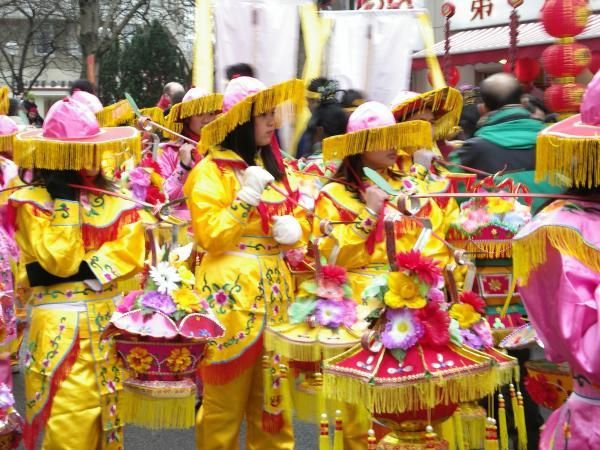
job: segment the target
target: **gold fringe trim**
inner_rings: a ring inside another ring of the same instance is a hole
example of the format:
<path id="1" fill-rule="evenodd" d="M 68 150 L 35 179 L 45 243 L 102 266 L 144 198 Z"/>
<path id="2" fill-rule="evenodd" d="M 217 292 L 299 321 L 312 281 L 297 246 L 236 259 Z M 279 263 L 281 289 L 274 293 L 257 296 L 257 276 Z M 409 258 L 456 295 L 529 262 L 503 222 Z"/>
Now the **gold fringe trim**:
<path id="1" fill-rule="evenodd" d="M 21 139 L 19 134 L 14 140 L 14 163 L 23 168 L 34 168 L 54 170 L 77 170 L 86 169 L 90 170 L 101 168 L 102 162 L 106 157 L 127 153 L 138 162 L 141 156 L 141 135 L 137 132 L 130 137 L 103 142 L 59 141 L 54 141 L 46 139 Z"/>
<path id="2" fill-rule="evenodd" d="M 172 107 L 168 116 L 167 124 L 170 124 L 174 122 L 180 122 L 187 118 L 198 115 L 215 112 L 219 112 L 222 110 L 223 98 L 222 94 L 216 93 L 218 94 L 211 94 L 191 100 L 179 103 L 178 103 Z"/>
<path id="3" fill-rule="evenodd" d="M 465 238 L 465 240 L 452 240 L 451 243 L 456 245 L 461 248 L 466 250 L 468 253 L 472 253 L 476 259 L 487 259 L 512 258 L 512 240 L 477 240 Z"/>
<path id="4" fill-rule="evenodd" d="M 3 152 L 12 152 L 14 140 L 16 133 L 12 133 L 14 134 L 6 135 L 1 135 L 0 138 L 0 151 Z"/>
<path id="5" fill-rule="evenodd" d="M 536 165 L 535 178 L 536 182 L 547 180 L 551 184 L 568 187 L 585 187 L 589 188 L 600 186 L 600 141 L 599 137 L 577 138 L 571 138 L 542 133 L 537 137 L 536 154 Z"/>
<path id="6" fill-rule="evenodd" d="M 135 121 L 135 114 L 131 106 L 127 100 L 122 100 L 114 104 L 105 107 L 100 111 L 96 115 L 98 122 L 101 127 L 112 127 L 124 125 Z"/>
<path id="7" fill-rule="evenodd" d="M 426 110 L 431 110 L 433 114 L 437 117 L 438 113 L 443 112 L 441 116 L 434 120 L 434 140 L 444 139 L 454 133 L 459 121 L 462 110 L 463 102 L 463 98 L 459 90 L 450 87 L 443 88 L 429 91 L 396 106 L 392 112 L 396 115 L 397 112 L 404 109 L 403 114 L 397 119 L 403 122 L 410 119 L 414 115 L 421 113 Z"/>
<path id="8" fill-rule="evenodd" d="M 547 244 L 561 253 L 576 258 L 592 270 L 600 273 L 600 248 L 596 247 L 585 241 L 580 233 L 574 229 L 557 225 L 538 228 L 528 235 L 513 242 L 513 274 L 522 286 L 527 284 L 530 273 L 543 264 L 547 258 Z"/>
<path id="9" fill-rule="evenodd" d="M 9 111 L 10 106 L 9 95 L 9 90 L 8 86 L 3 86 L 1 87 L 0 88 L 0 115 L 7 115 Z"/>
<path id="10" fill-rule="evenodd" d="M 134 392 L 126 388 L 122 392 L 123 399 L 122 404 L 122 414 L 125 423 L 139 426 L 144 428 L 153 430 L 174 429 L 187 429 L 195 426 L 195 404 L 196 398 L 195 393 L 182 398 L 160 398 L 149 396 L 139 392 Z"/>
<path id="11" fill-rule="evenodd" d="M 405 122 L 389 126 L 367 129 L 327 138 L 323 142 L 323 160 L 341 160 L 348 156 L 376 151 L 395 150 L 399 153 L 416 150 L 420 148 L 431 148 L 433 144 L 431 133 L 431 125 L 427 122 L 421 120 Z"/>
<path id="12" fill-rule="evenodd" d="M 473 401 L 473 403 L 460 404 L 460 420 L 462 423 L 464 440 L 463 438 L 463 445 L 465 449 L 478 449 L 483 448 L 485 438 L 486 422 L 486 410 Z"/>
<path id="13" fill-rule="evenodd" d="M 149 118 L 153 121 L 161 125 L 165 125 L 165 119 L 164 112 L 161 108 L 157 107 L 150 107 L 148 108 L 144 108 L 140 110 L 141 115 Z M 136 125 L 137 121 L 137 117 L 134 117 L 130 125 Z"/>
<path id="14" fill-rule="evenodd" d="M 292 361 L 309 362 L 317 362 L 337 356 L 343 353 L 355 345 L 359 342 L 359 338 L 354 342 L 349 342 L 345 345 L 335 346 L 327 345 L 317 342 L 308 342 L 304 343 L 291 341 L 267 328 L 264 334 L 264 346 L 267 351 L 272 351 Z"/>
<path id="15" fill-rule="evenodd" d="M 202 138 L 200 144 L 200 151 L 206 151 L 211 147 L 215 146 L 223 142 L 227 135 L 239 126 L 248 122 L 254 117 L 261 115 L 284 104 L 289 103 L 293 113 L 304 103 L 304 84 L 302 80 L 294 79 L 273 86 L 248 97 L 236 104 L 228 111 L 203 128 L 202 133 Z"/>

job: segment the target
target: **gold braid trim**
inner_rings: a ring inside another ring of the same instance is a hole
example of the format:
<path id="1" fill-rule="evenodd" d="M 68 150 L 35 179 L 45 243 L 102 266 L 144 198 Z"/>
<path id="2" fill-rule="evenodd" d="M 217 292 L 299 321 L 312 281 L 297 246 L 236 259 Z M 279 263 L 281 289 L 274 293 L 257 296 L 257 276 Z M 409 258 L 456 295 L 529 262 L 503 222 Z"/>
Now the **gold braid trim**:
<path id="1" fill-rule="evenodd" d="M 16 133 L 12 133 L 14 134 L 5 135 L 1 135 L 0 138 L 0 151 L 3 152 L 12 152 L 14 143 L 14 140 Z"/>
<path id="2" fill-rule="evenodd" d="M 100 127 L 113 127 L 127 124 L 133 122 L 135 119 L 135 114 L 127 100 L 121 100 L 121 101 L 105 107 L 100 111 L 96 115 Z"/>

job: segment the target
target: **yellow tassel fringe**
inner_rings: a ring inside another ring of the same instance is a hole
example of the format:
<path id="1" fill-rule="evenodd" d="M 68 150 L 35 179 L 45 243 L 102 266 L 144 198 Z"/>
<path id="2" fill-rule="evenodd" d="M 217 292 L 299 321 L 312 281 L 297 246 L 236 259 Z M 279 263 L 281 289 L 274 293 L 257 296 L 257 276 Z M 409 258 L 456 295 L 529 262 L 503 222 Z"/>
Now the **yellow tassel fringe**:
<path id="1" fill-rule="evenodd" d="M 323 160 L 341 160 L 348 156 L 369 152 L 389 150 L 395 150 L 401 154 L 416 150 L 420 148 L 431 148 L 433 144 L 431 133 L 431 125 L 427 122 L 419 120 L 401 123 L 384 127 L 367 129 L 328 138 L 323 141 Z"/>
<path id="2" fill-rule="evenodd" d="M 547 244 L 561 253 L 576 258 L 592 270 L 600 273 L 600 249 L 585 242 L 580 233 L 575 229 L 553 225 L 539 228 L 530 234 L 513 242 L 513 272 L 515 277 L 521 285 L 526 285 L 531 272 L 543 264 L 547 258 Z"/>
<path id="3" fill-rule="evenodd" d="M 197 115 L 215 112 L 219 112 L 222 110 L 223 98 L 223 94 L 211 94 L 191 100 L 179 103 L 173 106 L 169 114 L 167 123 L 170 124 L 174 122 L 180 122 L 185 119 Z"/>
<path id="4" fill-rule="evenodd" d="M 14 134 L 0 136 L 0 152 L 12 152 L 13 148 L 14 140 L 16 133 L 12 133 Z"/>
<path id="5" fill-rule="evenodd" d="M 456 450 L 465 450 L 465 440 L 462 420 L 461 417 L 461 409 L 459 406 L 453 415 L 453 421 L 455 430 L 456 442 Z"/>
<path id="6" fill-rule="evenodd" d="M 139 392 L 134 392 L 126 388 L 123 390 L 122 412 L 125 423 L 135 425 L 152 430 L 171 429 L 186 429 L 195 426 L 195 404 L 196 398 L 195 394 L 180 398 L 157 398 L 149 396 Z"/>
<path id="7" fill-rule="evenodd" d="M 536 182 L 547 180 L 552 184 L 569 187 L 595 187 L 600 186 L 600 141 L 597 137 L 581 138 L 570 138 L 543 133 L 538 136 L 536 150 L 536 169 L 535 176 Z"/>
<path id="8" fill-rule="evenodd" d="M 139 133 L 133 131 L 129 137 L 102 142 L 62 141 L 54 141 L 46 139 L 33 139 L 21 138 L 18 134 L 14 142 L 14 163 L 23 168 L 34 168 L 54 170 L 67 170 L 96 169 L 101 167 L 102 162 L 109 154 L 118 155 L 126 153 L 138 162 L 141 156 L 141 138 Z"/>
<path id="9" fill-rule="evenodd" d="M 294 79 L 273 86 L 248 97 L 234 105 L 232 108 L 204 127 L 202 131 L 202 137 L 199 150 L 204 153 L 211 147 L 215 146 L 223 142 L 227 135 L 240 125 L 247 123 L 254 117 L 259 116 L 288 102 L 294 111 L 304 102 L 304 84 L 302 80 Z"/>
<path id="10" fill-rule="evenodd" d="M 483 447 L 486 433 L 486 410 L 480 406 L 475 402 L 463 404 L 460 405 L 461 414 L 460 415 L 464 437 L 463 445 L 466 444 L 466 449 L 479 449 Z"/>
<path id="11" fill-rule="evenodd" d="M 127 100 L 122 100 L 114 104 L 105 107 L 100 111 L 96 115 L 98 122 L 101 127 L 112 127 L 124 125 L 135 120 L 135 114 L 131 106 Z"/>
<path id="12" fill-rule="evenodd" d="M 464 249 L 468 252 L 474 254 L 476 259 L 489 259 L 512 258 L 512 241 L 508 240 L 472 240 L 465 236 L 465 240 L 452 240 L 451 242 L 459 247 Z"/>
<path id="13" fill-rule="evenodd" d="M 3 86 L 1 87 L 0 88 L 0 115 L 7 115 L 9 111 L 10 106 L 9 97 L 9 90 L 8 86 Z"/>

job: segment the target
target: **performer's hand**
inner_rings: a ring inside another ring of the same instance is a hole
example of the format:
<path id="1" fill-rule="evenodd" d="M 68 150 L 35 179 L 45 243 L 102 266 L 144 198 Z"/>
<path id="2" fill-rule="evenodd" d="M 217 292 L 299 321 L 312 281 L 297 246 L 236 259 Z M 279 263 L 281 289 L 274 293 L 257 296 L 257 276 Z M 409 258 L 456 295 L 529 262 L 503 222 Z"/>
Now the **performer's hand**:
<path id="1" fill-rule="evenodd" d="M 433 151 L 426 149 L 422 149 L 416 151 L 413 155 L 413 162 L 416 164 L 420 164 L 428 170 L 430 170 L 433 161 L 437 156 Z"/>
<path id="2" fill-rule="evenodd" d="M 194 149 L 195 151 L 195 146 L 189 143 L 185 143 L 183 144 L 182 144 L 179 150 L 179 156 L 181 163 L 187 167 L 191 167 L 192 165 L 192 156 Z"/>
<path id="3" fill-rule="evenodd" d="M 298 242 L 302 237 L 302 229 L 295 217 L 288 215 L 283 216 L 275 216 L 273 220 L 272 230 L 274 239 L 279 243 L 285 245 L 292 245 Z"/>
<path id="4" fill-rule="evenodd" d="M 251 205 L 256 206 L 258 205 L 263 192 L 267 185 L 274 181 L 274 177 L 267 171 L 261 167 L 257 166 L 250 166 L 244 171 L 242 179 L 242 187 L 237 196 L 239 199 Z"/>
<path id="5" fill-rule="evenodd" d="M 366 190 L 364 196 L 367 208 L 376 215 L 378 215 L 382 209 L 384 202 L 390 197 L 386 193 L 376 186 L 369 186 Z"/>

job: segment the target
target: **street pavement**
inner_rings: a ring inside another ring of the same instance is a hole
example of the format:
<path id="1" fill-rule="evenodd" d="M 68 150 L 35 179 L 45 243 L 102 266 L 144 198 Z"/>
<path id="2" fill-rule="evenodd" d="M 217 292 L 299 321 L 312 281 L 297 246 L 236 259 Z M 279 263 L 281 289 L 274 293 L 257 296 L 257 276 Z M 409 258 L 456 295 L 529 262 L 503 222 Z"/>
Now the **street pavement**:
<path id="1" fill-rule="evenodd" d="M 125 433 L 125 450 L 195 450 L 193 429 L 185 430 L 172 430 L 156 431 L 148 430 L 132 426 L 126 426 Z M 296 421 L 294 424 L 294 429 L 296 440 L 296 450 L 316 450 L 318 447 L 318 431 L 316 425 Z M 24 416 L 24 385 L 22 372 L 14 375 L 14 393 L 17 404 L 17 408 Z M 244 440 L 244 434 L 242 429 L 240 450 L 245 449 Z M 73 424 L 74 428 L 72 432 L 76 432 L 76 424 Z M 19 450 L 24 449 L 20 445 Z M 83 450 L 93 450 L 91 449 L 80 449 Z M 275 449 L 264 449 L 267 450 L 277 450 Z"/>

